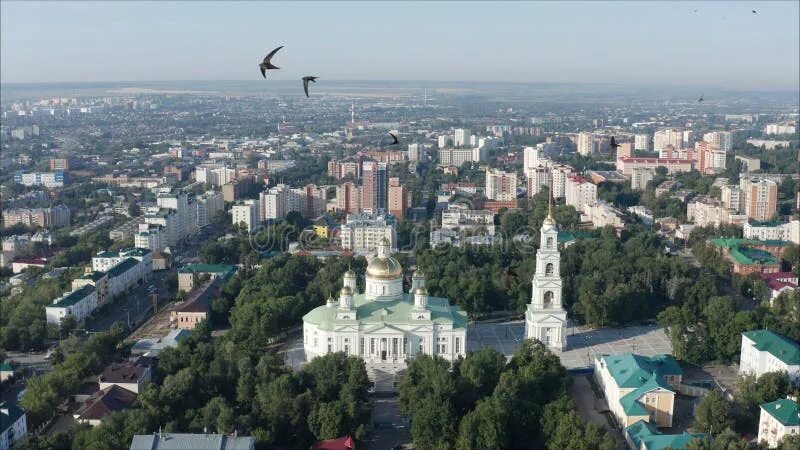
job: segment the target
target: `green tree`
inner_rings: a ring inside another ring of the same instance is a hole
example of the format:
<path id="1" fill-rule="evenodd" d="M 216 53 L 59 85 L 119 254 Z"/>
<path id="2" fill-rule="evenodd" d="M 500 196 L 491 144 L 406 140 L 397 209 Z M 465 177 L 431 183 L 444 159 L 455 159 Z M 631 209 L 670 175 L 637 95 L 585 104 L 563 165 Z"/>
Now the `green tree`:
<path id="1" fill-rule="evenodd" d="M 700 432 L 710 433 L 715 435 L 732 426 L 732 420 L 728 414 L 729 406 L 722 393 L 716 390 L 711 390 L 701 401 L 696 408 L 693 428 Z"/>

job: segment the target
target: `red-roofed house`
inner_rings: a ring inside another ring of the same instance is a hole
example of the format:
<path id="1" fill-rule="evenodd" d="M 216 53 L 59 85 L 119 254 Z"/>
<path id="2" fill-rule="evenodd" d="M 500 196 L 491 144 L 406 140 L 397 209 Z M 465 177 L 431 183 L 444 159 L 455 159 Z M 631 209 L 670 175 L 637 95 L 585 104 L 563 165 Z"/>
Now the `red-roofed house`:
<path id="1" fill-rule="evenodd" d="M 764 273 L 760 276 L 770 290 L 770 304 L 772 307 L 773 300 L 783 293 L 789 293 L 798 289 L 799 281 L 799 277 L 791 272 L 777 272 L 773 273 Z"/>
<path id="2" fill-rule="evenodd" d="M 87 399 L 79 409 L 73 414 L 76 421 L 94 426 L 99 425 L 105 417 L 114 412 L 129 409 L 133 404 L 137 398 L 137 394 L 117 385 L 112 385 L 102 390 L 97 391 Z"/>
<path id="3" fill-rule="evenodd" d="M 311 446 L 311 450 L 355 450 L 355 442 L 351 436 L 346 436 L 336 439 L 319 441 Z"/>

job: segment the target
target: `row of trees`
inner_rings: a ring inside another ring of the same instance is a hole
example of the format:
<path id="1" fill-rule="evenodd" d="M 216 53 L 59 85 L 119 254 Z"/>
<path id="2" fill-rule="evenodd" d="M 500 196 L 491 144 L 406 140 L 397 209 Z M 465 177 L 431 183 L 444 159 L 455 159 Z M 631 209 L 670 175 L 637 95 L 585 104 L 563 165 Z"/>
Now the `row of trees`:
<path id="1" fill-rule="evenodd" d="M 117 352 L 117 347 L 129 331 L 124 325 L 117 323 L 108 332 L 91 335 L 84 343 L 77 338 L 72 338 L 60 347 L 59 353 L 54 357 L 55 364 L 52 371 L 42 376 L 34 377 L 29 379 L 26 387 L 27 391 L 20 404 L 27 413 L 28 420 L 31 428 L 37 427 L 51 418 L 55 413 L 58 406 L 68 401 L 69 397 L 77 393 L 83 379 L 94 373 Z"/>
<path id="2" fill-rule="evenodd" d="M 411 418 L 411 433 L 416 448 L 465 450 L 535 448 L 583 450 L 588 449 L 616 449 L 617 445 L 613 438 L 594 424 L 585 424 L 577 413 L 567 393 L 570 380 L 558 358 L 537 341 L 526 340 L 508 364 L 502 354 L 490 348 L 477 351 L 451 365 L 441 357 L 425 355 L 417 357 L 410 365 L 406 375 L 400 384 L 400 409 Z"/>

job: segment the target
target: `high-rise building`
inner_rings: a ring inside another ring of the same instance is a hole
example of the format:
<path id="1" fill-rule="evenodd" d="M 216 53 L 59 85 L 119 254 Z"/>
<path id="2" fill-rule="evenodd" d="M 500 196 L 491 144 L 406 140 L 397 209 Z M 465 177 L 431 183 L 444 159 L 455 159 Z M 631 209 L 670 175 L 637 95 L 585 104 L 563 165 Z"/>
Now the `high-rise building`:
<path id="1" fill-rule="evenodd" d="M 742 193 L 741 189 L 737 186 L 733 185 L 725 185 L 720 188 L 721 190 L 721 200 L 724 207 L 733 211 L 737 212 L 741 212 L 742 206 L 742 198 L 741 200 Z"/>
<path id="2" fill-rule="evenodd" d="M 361 213 L 361 187 L 356 185 L 352 182 L 346 182 L 336 187 L 336 210 L 348 213 Z"/>
<path id="3" fill-rule="evenodd" d="M 584 132 L 578 133 L 576 144 L 577 148 L 577 152 L 581 155 L 586 156 L 592 154 L 594 150 L 594 136 L 590 133 Z"/>
<path id="4" fill-rule="evenodd" d="M 289 212 L 297 212 L 307 218 L 315 218 L 324 213 L 327 207 L 327 189 L 310 184 L 302 188 L 291 188 L 284 184 L 279 184 L 259 194 L 259 220 L 271 220 L 285 217 Z"/>
<path id="5" fill-rule="evenodd" d="M 437 142 L 439 149 L 447 148 L 453 146 L 454 138 L 453 140 L 453 135 L 441 135 L 439 136 L 438 137 Z"/>
<path id="6" fill-rule="evenodd" d="M 197 214 L 196 219 L 197 227 L 201 228 L 206 226 L 212 222 L 215 215 L 224 209 L 224 202 L 221 192 L 210 190 L 201 195 L 196 198 L 196 208 Z"/>
<path id="7" fill-rule="evenodd" d="M 540 160 L 543 157 L 542 152 L 540 149 L 533 147 L 525 147 L 523 151 L 523 170 L 534 169 L 541 165 Z"/>
<path id="8" fill-rule="evenodd" d="M 742 192 L 742 198 L 744 205 L 744 212 L 748 218 L 758 221 L 766 221 L 771 219 L 775 214 L 777 210 L 777 182 L 763 178 L 751 178 L 743 177 L 740 181 L 740 188 Z"/>
<path id="9" fill-rule="evenodd" d="M 487 168 L 486 172 L 485 195 L 489 200 L 506 201 L 511 201 L 516 199 L 517 181 L 517 174 L 505 172 L 495 169 L 491 169 Z"/>
<path id="10" fill-rule="evenodd" d="M 397 243 L 395 228 L 394 223 L 390 221 L 384 216 L 378 216 L 374 217 L 366 214 L 348 214 L 346 220 L 345 224 L 341 226 L 340 235 L 342 248 L 358 253 L 372 252 L 377 248 L 380 242 L 386 239 L 391 249 L 396 249 Z"/>
<path id="11" fill-rule="evenodd" d="M 647 134 L 636 134 L 634 140 L 634 146 L 635 150 L 648 151 L 652 151 L 653 143 L 651 136 Z"/>
<path id="12" fill-rule="evenodd" d="M 532 283 L 532 296 L 525 315 L 525 339 L 536 339 L 543 343 L 546 347 L 560 351 L 566 350 L 567 344 L 567 329 L 566 312 L 562 305 L 562 281 L 560 275 L 560 253 L 557 246 L 558 236 L 557 223 L 552 216 L 552 203 L 547 217 L 544 221 L 540 233 L 540 245 L 536 255 L 536 268 Z"/>
<path id="13" fill-rule="evenodd" d="M 422 159 L 422 145 L 418 143 L 413 143 L 408 145 L 408 151 L 407 149 L 408 157 L 408 161 L 417 161 Z"/>
<path id="14" fill-rule="evenodd" d="M 454 146 L 458 148 L 462 148 L 471 145 L 471 131 L 468 129 L 454 129 Z"/>
<path id="15" fill-rule="evenodd" d="M 565 165 L 559 165 L 553 167 L 551 170 L 551 182 L 552 194 L 554 198 L 561 198 L 565 197 L 567 177 L 573 173 L 572 167 Z"/>
<path id="16" fill-rule="evenodd" d="M 619 144 L 615 158 L 617 159 L 625 157 L 632 157 L 634 154 L 635 144 L 631 142 L 624 142 Z"/>
<path id="17" fill-rule="evenodd" d="M 63 187 L 69 180 L 69 173 L 61 171 L 49 172 L 42 172 L 24 173 L 19 171 L 15 173 L 14 178 L 15 183 L 30 187 L 31 186 L 43 186 L 49 188 Z"/>
<path id="18" fill-rule="evenodd" d="M 439 149 L 439 164 L 445 166 L 454 166 L 458 167 L 467 162 L 481 162 L 485 157 L 486 151 L 485 147 L 477 147 L 469 149 L 447 148 Z"/>
<path id="19" fill-rule="evenodd" d="M 593 184 L 587 179 L 578 175 L 574 175 L 567 177 L 565 193 L 566 204 L 574 207 L 579 212 L 583 212 L 585 206 L 596 202 L 597 198 L 597 186 Z"/>
<path id="20" fill-rule="evenodd" d="M 176 231 L 176 236 L 178 240 L 182 239 L 189 234 L 198 230 L 197 219 L 196 202 L 193 197 L 190 202 L 189 196 L 184 192 L 177 190 L 173 191 L 162 192 L 157 195 L 157 206 L 161 209 L 172 210 L 176 212 L 178 221 L 178 227 Z M 175 241 L 170 244 L 174 245 Z"/>
<path id="21" fill-rule="evenodd" d="M 551 183 L 551 175 L 550 170 L 546 167 L 541 165 L 537 167 L 526 169 L 527 189 L 528 198 L 532 197 L 540 192 L 544 186 L 550 187 Z"/>
<path id="22" fill-rule="evenodd" d="M 411 192 L 400 184 L 399 178 L 395 177 L 389 178 L 388 195 L 388 212 L 396 217 L 400 219 L 404 218 L 406 212 L 411 206 Z"/>
<path id="23" fill-rule="evenodd" d="M 50 158 L 50 171 L 68 171 L 70 168 L 70 160 L 67 158 Z"/>
<path id="24" fill-rule="evenodd" d="M 258 224 L 259 211 L 258 202 L 255 200 L 246 200 L 240 204 L 233 205 L 231 209 L 232 223 L 235 225 L 239 225 L 244 227 L 248 233 L 253 231 Z"/>
<path id="25" fill-rule="evenodd" d="M 698 170 L 703 174 L 712 174 L 720 172 L 725 169 L 727 153 L 716 144 L 704 141 L 695 142 L 695 152 L 697 156 L 698 164 Z"/>
<path id="26" fill-rule="evenodd" d="M 728 131 L 716 131 L 703 134 L 703 141 L 705 141 L 717 145 L 721 149 L 727 152 L 732 150 L 732 133 Z"/>
<path id="27" fill-rule="evenodd" d="M 388 169 L 386 163 L 379 163 L 372 161 L 364 161 L 362 169 L 362 197 L 361 204 L 362 210 L 374 214 L 378 214 L 387 210 L 388 204 Z"/>
<path id="28" fill-rule="evenodd" d="M 642 167 L 637 167 L 632 169 L 631 178 L 631 189 L 635 189 L 642 190 L 646 189 L 647 183 L 651 181 L 654 177 L 654 169 L 650 168 Z"/>
<path id="29" fill-rule="evenodd" d="M 653 137 L 654 151 L 659 152 L 667 146 L 672 145 L 675 149 L 683 147 L 684 138 L 683 131 L 674 128 L 660 130 L 655 132 Z"/>
<path id="30" fill-rule="evenodd" d="M 71 217 L 70 209 L 64 205 L 57 205 L 50 208 L 26 208 L 3 210 L 3 221 L 6 228 L 10 227 L 18 223 L 31 227 L 38 226 L 44 228 L 57 228 L 69 226 Z"/>

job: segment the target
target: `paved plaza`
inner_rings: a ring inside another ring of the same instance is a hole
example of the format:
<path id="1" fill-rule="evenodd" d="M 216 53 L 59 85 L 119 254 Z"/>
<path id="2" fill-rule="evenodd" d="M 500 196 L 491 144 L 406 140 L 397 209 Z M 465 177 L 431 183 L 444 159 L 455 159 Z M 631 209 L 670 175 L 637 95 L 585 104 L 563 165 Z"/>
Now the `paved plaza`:
<path id="1" fill-rule="evenodd" d="M 662 327 L 655 325 L 643 325 L 621 328 L 610 328 L 568 327 L 568 349 L 563 352 L 555 351 L 566 368 L 570 370 L 592 368 L 594 356 L 598 354 L 618 354 L 631 352 L 648 356 L 665 353 L 672 354 L 672 349 L 669 340 Z M 472 351 L 487 347 L 494 348 L 509 358 L 517 351 L 524 337 L 524 321 L 513 321 L 501 323 L 483 323 L 471 324 L 468 329 L 467 348 Z M 301 337 L 293 337 L 282 349 L 286 363 L 297 371 L 305 362 Z"/>
<path id="2" fill-rule="evenodd" d="M 672 352 L 671 344 L 662 327 L 654 325 L 646 325 L 621 328 L 610 328 L 568 327 L 568 349 L 563 352 L 555 352 L 561 359 L 563 365 L 568 369 L 581 369 L 593 367 L 593 357 L 597 354 L 619 354 L 629 352 L 650 356 L 657 354 Z M 472 324 L 468 329 L 467 344 L 471 352 L 486 347 L 492 347 L 510 358 L 520 346 L 524 336 L 524 321 L 515 321 L 502 323 L 484 323 Z"/>

